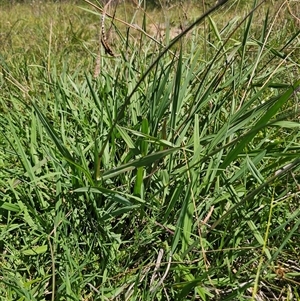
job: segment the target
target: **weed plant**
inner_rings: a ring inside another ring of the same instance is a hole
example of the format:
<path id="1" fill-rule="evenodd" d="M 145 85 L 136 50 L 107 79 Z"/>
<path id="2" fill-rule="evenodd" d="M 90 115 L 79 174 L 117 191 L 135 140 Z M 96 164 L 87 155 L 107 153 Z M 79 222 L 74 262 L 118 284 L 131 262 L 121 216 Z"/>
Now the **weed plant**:
<path id="1" fill-rule="evenodd" d="M 157 17 L 152 11 L 124 3 L 118 5 L 115 17 L 113 10 L 107 11 L 105 26 L 107 42 L 114 52 L 114 57 L 99 51 L 99 19 L 105 8 L 98 2 L 83 1 L 79 7 L 69 3 L 20 4 L 2 8 L 0 38 L 0 244 L 1 252 L 0 295 L 2 300 L 300 300 L 300 232 L 299 191 L 300 187 L 299 76 L 299 21 L 292 2 L 280 1 L 272 6 L 267 1 L 251 3 L 251 8 L 239 10 L 236 3 L 222 1 L 208 14 L 189 19 L 179 35 L 172 40 L 170 22 L 161 36 L 150 39 L 147 30 L 149 23 Z M 176 6 L 180 13 L 186 12 L 183 7 Z"/>

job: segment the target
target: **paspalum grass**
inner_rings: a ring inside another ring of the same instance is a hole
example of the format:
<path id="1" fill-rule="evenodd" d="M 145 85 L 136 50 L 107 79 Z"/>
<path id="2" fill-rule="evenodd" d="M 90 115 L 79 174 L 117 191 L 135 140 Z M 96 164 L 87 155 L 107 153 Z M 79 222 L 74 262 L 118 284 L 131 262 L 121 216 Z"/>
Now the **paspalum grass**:
<path id="1" fill-rule="evenodd" d="M 298 50 L 299 29 L 282 20 L 284 5 L 278 6 L 278 11 L 266 10 L 264 1 L 256 4 L 242 17 L 220 22 L 216 16 L 229 14 L 232 8 L 227 1 L 219 1 L 214 8 L 209 10 L 183 30 L 181 34 L 164 46 L 165 41 L 150 40 L 146 34 L 148 13 L 144 15 L 140 41 L 131 35 L 132 24 L 118 23 L 119 15 L 112 21 L 115 28 L 114 58 L 104 53 L 96 54 L 91 34 L 82 24 L 97 23 L 104 8 L 94 2 L 75 13 L 72 4 L 44 4 L 37 12 L 52 14 L 46 40 L 41 39 L 40 48 L 17 54 L 7 48 L 2 48 L 1 61 L 0 135 L 1 255 L 0 295 L 3 300 L 277 300 L 280 295 L 290 300 L 299 300 L 300 275 L 299 259 L 299 110 L 298 105 L 300 84 L 299 77 Z M 20 37 L 15 41 L 14 32 L 22 29 L 15 24 L 7 36 L 12 43 L 23 44 Z M 47 27 L 45 20 L 33 34 L 36 43 Z M 22 15 L 29 5 L 7 9 L 7 15 L 14 9 Z M 97 57 L 99 65 L 96 78 L 92 68 Z M 275 27 L 281 22 L 285 35 L 281 35 Z M 61 45 L 57 33 L 69 41 Z M 170 39 L 166 30 L 165 42 Z M 94 32 L 97 40 L 98 24 Z"/>

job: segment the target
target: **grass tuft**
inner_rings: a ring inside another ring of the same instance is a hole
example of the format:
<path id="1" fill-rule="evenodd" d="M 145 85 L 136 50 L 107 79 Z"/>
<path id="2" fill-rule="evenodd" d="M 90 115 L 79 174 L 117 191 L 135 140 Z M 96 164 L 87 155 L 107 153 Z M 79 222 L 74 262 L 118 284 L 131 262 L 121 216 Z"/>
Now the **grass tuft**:
<path id="1" fill-rule="evenodd" d="M 0 228 L 1 267 L 0 284 L 1 300 L 282 300 L 298 300 L 300 284 L 299 141 L 299 25 L 296 6 L 287 2 L 280 3 L 233 1 L 223 0 L 209 8 L 190 1 L 169 6 L 164 0 L 154 7 L 146 7 L 145 3 L 114 3 L 102 4 L 97 1 L 0 3 L 1 30 L 0 35 Z"/>

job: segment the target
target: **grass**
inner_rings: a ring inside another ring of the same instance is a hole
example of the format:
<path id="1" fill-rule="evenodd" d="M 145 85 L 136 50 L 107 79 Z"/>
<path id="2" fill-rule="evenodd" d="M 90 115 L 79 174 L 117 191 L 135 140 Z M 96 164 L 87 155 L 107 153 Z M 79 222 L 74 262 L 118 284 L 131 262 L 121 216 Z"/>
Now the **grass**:
<path id="1" fill-rule="evenodd" d="M 83 1 L 76 3 L 55 3 L 2 5 L 0 34 L 0 194 L 1 300 L 300 300 L 299 173 L 300 162 L 299 155 L 299 28 L 297 6 L 292 2 L 275 3 L 273 7 L 265 3 L 229 2 L 204 18 L 199 18 L 204 8 L 188 2 L 187 7 L 178 5 L 151 10 L 124 3 L 119 4 L 113 21 L 107 16 L 105 26 L 107 41 L 116 56 L 112 57 L 99 48 L 100 14 L 102 6 L 95 1 L 96 8 Z M 149 33 L 154 20 L 165 25 L 161 33 Z M 171 29 L 181 26 L 181 39 L 172 40 Z M 115 9 L 109 8 L 106 13 L 113 15 Z"/>

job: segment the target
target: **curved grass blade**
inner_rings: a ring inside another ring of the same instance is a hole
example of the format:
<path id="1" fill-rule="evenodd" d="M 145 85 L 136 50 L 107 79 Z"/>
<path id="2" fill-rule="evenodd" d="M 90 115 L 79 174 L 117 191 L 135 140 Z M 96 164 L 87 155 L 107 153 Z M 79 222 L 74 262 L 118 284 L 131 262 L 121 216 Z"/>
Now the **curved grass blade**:
<path id="1" fill-rule="evenodd" d="M 227 167 L 232 162 L 239 156 L 239 154 L 243 152 L 246 145 L 254 138 L 257 133 L 263 126 L 267 125 L 271 118 L 275 116 L 278 111 L 286 102 L 300 86 L 300 80 L 299 80 L 282 95 L 277 98 L 277 100 L 274 104 L 256 124 L 248 135 L 247 135 L 240 141 L 238 145 L 231 150 L 224 160 L 220 167 L 220 169 L 219 173 Z"/>

